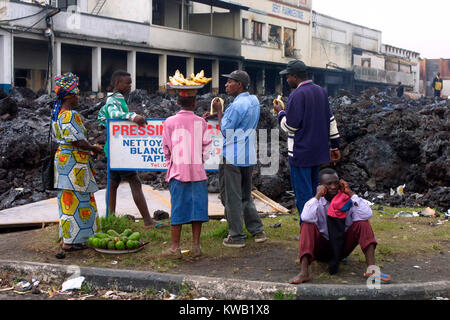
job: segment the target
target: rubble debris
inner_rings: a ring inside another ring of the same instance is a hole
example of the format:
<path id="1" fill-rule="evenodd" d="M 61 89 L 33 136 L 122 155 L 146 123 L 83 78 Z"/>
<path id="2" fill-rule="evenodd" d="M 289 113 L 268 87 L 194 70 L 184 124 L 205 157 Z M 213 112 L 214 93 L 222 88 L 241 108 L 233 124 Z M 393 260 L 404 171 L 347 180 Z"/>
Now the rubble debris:
<path id="1" fill-rule="evenodd" d="M 342 179 L 350 182 L 353 191 L 374 203 L 390 206 L 431 207 L 445 213 L 450 207 L 450 170 L 448 154 L 450 136 L 449 123 L 450 100 L 436 101 L 432 98 L 409 99 L 393 96 L 372 88 L 363 92 L 358 96 L 342 91 L 339 97 L 329 99 L 340 130 L 342 160 L 335 166 Z M 0 210 L 46 199 L 56 197 L 56 191 L 42 191 L 40 179 L 40 160 L 48 154 L 47 136 L 51 109 L 49 105 L 54 95 L 38 94 L 29 89 L 13 87 L 9 96 L 3 95 L 2 101 L 6 99 L 13 112 L 7 111 L 8 116 L 0 121 L 2 140 L 0 147 Z M 254 186 L 269 198 L 289 209 L 296 208 L 291 185 L 287 149 L 287 135 L 280 131 L 280 154 L 278 173 L 269 177 L 260 175 L 261 165 L 257 166 L 254 175 Z M 166 118 L 176 113 L 179 109 L 176 96 L 167 94 L 149 94 L 144 90 L 134 90 L 128 97 L 130 109 L 149 118 Z M 90 142 L 103 145 L 106 139 L 106 130 L 97 124 L 97 113 L 105 101 L 97 96 L 92 98 L 87 95 L 80 97 L 80 105 L 75 109 L 81 113 L 88 132 Z M 274 96 L 258 96 L 261 104 L 261 116 L 257 129 L 279 129 L 278 121 L 272 113 Z M 140 172 L 141 181 L 158 190 L 168 189 L 164 172 Z M 97 172 L 96 179 L 100 188 L 106 188 L 106 159 L 95 159 Z M 210 103 L 215 96 L 208 94 L 197 97 L 196 115 L 201 115 L 210 109 Z M 217 193 L 219 189 L 217 173 L 208 173 L 209 191 Z M 220 95 L 227 107 L 233 98 L 226 95 Z M 389 192 L 390 188 L 406 184 L 404 188 L 396 190 L 392 197 Z M 24 188 L 21 192 L 15 188 Z"/>
<path id="2" fill-rule="evenodd" d="M 281 228 L 282 224 L 281 223 L 277 223 L 275 224 L 270 226 L 270 227 L 275 229 L 276 228 Z"/>
<path id="3" fill-rule="evenodd" d="M 411 218 L 414 216 L 410 213 L 406 212 L 401 212 L 397 213 L 394 217 L 395 218 L 400 217 Z"/>
<path id="4" fill-rule="evenodd" d="M 165 211 L 161 210 L 158 210 L 154 212 L 154 219 L 159 221 L 169 219 L 169 213 Z"/>
<path id="5" fill-rule="evenodd" d="M 64 292 L 72 290 L 77 290 L 81 289 L 82 283 L 84 282 L 85 278 L 86 277 L 81 276 L 79 277 L 73 278 L 66 281 L 62 284 L 62 287 L 61 292 Z"/>
<path id="6" fill-rule="evenodd" d="M 404 189 L 406 186 L 406 184 L 403 185 L 398 187 L 397 186 L 396 193 L 397 195 L 402 197 L 406 194 L 404 194 Z"/>
<path id="7" fill-rule="evenodd" d="M 436 213 L 436 211 L 428 207 L 428 208 L 425 209 L 419 212 L 419 215 L 425 217 L 435 217 Z"/>

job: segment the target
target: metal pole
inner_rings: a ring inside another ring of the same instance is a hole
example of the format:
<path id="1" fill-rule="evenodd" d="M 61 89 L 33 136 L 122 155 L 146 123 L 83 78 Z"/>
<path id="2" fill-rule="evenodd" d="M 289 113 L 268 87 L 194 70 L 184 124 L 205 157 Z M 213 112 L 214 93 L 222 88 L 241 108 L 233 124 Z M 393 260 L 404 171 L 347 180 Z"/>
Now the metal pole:
<path id="1" fill-rule="evenodd" d="M 107 152 L 108 150 L 107 161 L 107 180 L 106 199 L 106 218 L 110 217 L 109 216 L 109 208 L 110 188 L 110 152 L 109 133 L 109 125 L 110 121 L 108 118 L 107 123 L 107 135 L 106 140 L 108 145 Z"/>
<path id="2" fill-rule="evenodd" d="M 109 206 L 110 188 L 110 167 L 109 158 L 108 156 L 107 165 L 107 182 L 106 199 L 106 218 L 108 218 L 109 214 Z"/>

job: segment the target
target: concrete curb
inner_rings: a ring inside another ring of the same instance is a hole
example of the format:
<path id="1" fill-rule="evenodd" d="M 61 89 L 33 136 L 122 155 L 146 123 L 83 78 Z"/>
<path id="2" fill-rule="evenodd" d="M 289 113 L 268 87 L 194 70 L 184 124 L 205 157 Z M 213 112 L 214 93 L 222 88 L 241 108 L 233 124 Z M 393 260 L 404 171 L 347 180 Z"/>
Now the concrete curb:
<path id="1" fill-rule="evenodd" d="M 14 272 L 36 277 L 45 281 L 63 281 L 74 275 L 84 276 L 87 282 L 100 289 L 109 289 L 114 288 L 124 291 L 136 291 L 145 290 L 150 288 L 158 290 L 165 289 L 173 293 L 178 293 L 183 287 L 188 286 L 201 296 L 224 300 L 272 300 L 277 292 L 282 292 L 284 296 L 296 300 L 332 300 L 344 298 L 351 300 L 419 300 L 442 296 L 446 297 L 450 296 L 450 281 L 444 281 L 409 284 L 394 284 L 382 286 L 380 290 L 370 289 L 364 285 L 322 285 L 306 284 L 299 286 L 280 283 L 265 282 L 195 276 L 163 274 L 151 272 L 84 267 L 65 265 L 58 265 L 32 262 L 12 261 L 0 260 L 0 270 Z"/>

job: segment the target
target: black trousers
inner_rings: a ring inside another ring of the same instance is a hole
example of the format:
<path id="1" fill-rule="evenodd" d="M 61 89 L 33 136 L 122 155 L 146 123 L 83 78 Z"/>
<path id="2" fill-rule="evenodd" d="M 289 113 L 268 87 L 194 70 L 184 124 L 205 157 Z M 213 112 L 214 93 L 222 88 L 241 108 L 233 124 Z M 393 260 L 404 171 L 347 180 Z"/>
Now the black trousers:
<path id="1" fill-rule="evenodd" d="M 329 262 L 329 273 L 332 275 L 338 272 L 340 260 L 344 258 L 343 255 L 345 239 L 345 224 L 346 218 L 341 219 L 327 216 L 327 222 L 329 239 L 331 250 L 331 255 L 332 253 L 331 259 Z"/>

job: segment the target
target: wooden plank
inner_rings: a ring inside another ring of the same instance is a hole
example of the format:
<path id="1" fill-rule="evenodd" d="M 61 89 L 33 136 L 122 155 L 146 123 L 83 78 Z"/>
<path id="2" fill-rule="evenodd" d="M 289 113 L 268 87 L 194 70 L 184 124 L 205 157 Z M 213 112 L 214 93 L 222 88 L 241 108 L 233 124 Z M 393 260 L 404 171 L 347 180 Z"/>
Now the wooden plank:
<path id="1" fill-rule="evenodd" d="M 58 205 L 56 199 L 48 199 L 46 200 L 0 211 L 0 228 L 42 225 L 42 223 L 58 223 L 59 219 Z M 170 213 L 170 192 L 167 190 L 155 190 L 149 186 L 143 185 L 143 190 L 150 213 L 152 214 L 157 210 L 162 210 Z M 139 219 L 141 216 L 133 200 L 131 190 L 127 184 L 123 184 L 119 187 L 117 196 L 118 200 L 117 209 L 118 215 L 127 214 Z M 215 219 L 221 219 L 225 217 L 224 212 L 224 208 L 219 198 L 219 194 L 209 194 L 208 211 L 210 218 Z M 99 216 L 102 217 L 106 215 L 105 190 L 99 190 L 95 195 Z M 260 214 L 265 215 L 277 212 L 273 209 L 273 205 L 269 205 L 267 201 L 262 201 L 258 199 L 254 201 L 256 208 Z"/>
<path id="2" fill-rule="evenodd" d="M 275 210 L 280 213 L 285 214 L 290 214 L 290 210 L 289 210 L 286 208 L 277 203 L 259 191 L 258 190 L 254 190 L 253 192 L 252 190 L 252 195 L 257 199 L 272 207 Z"/>
<path id="3" fill-rule="evenodd" d="M 59 220 L 57 221 L 52 221 L 36 222 L 20 223 L 4 224 L 0 224 L 0 229 L 18 228 L 33 227 L 37 227 L 42 226 L 43 228 L 48 225 L 52 225 L 59 224 Z"/>

